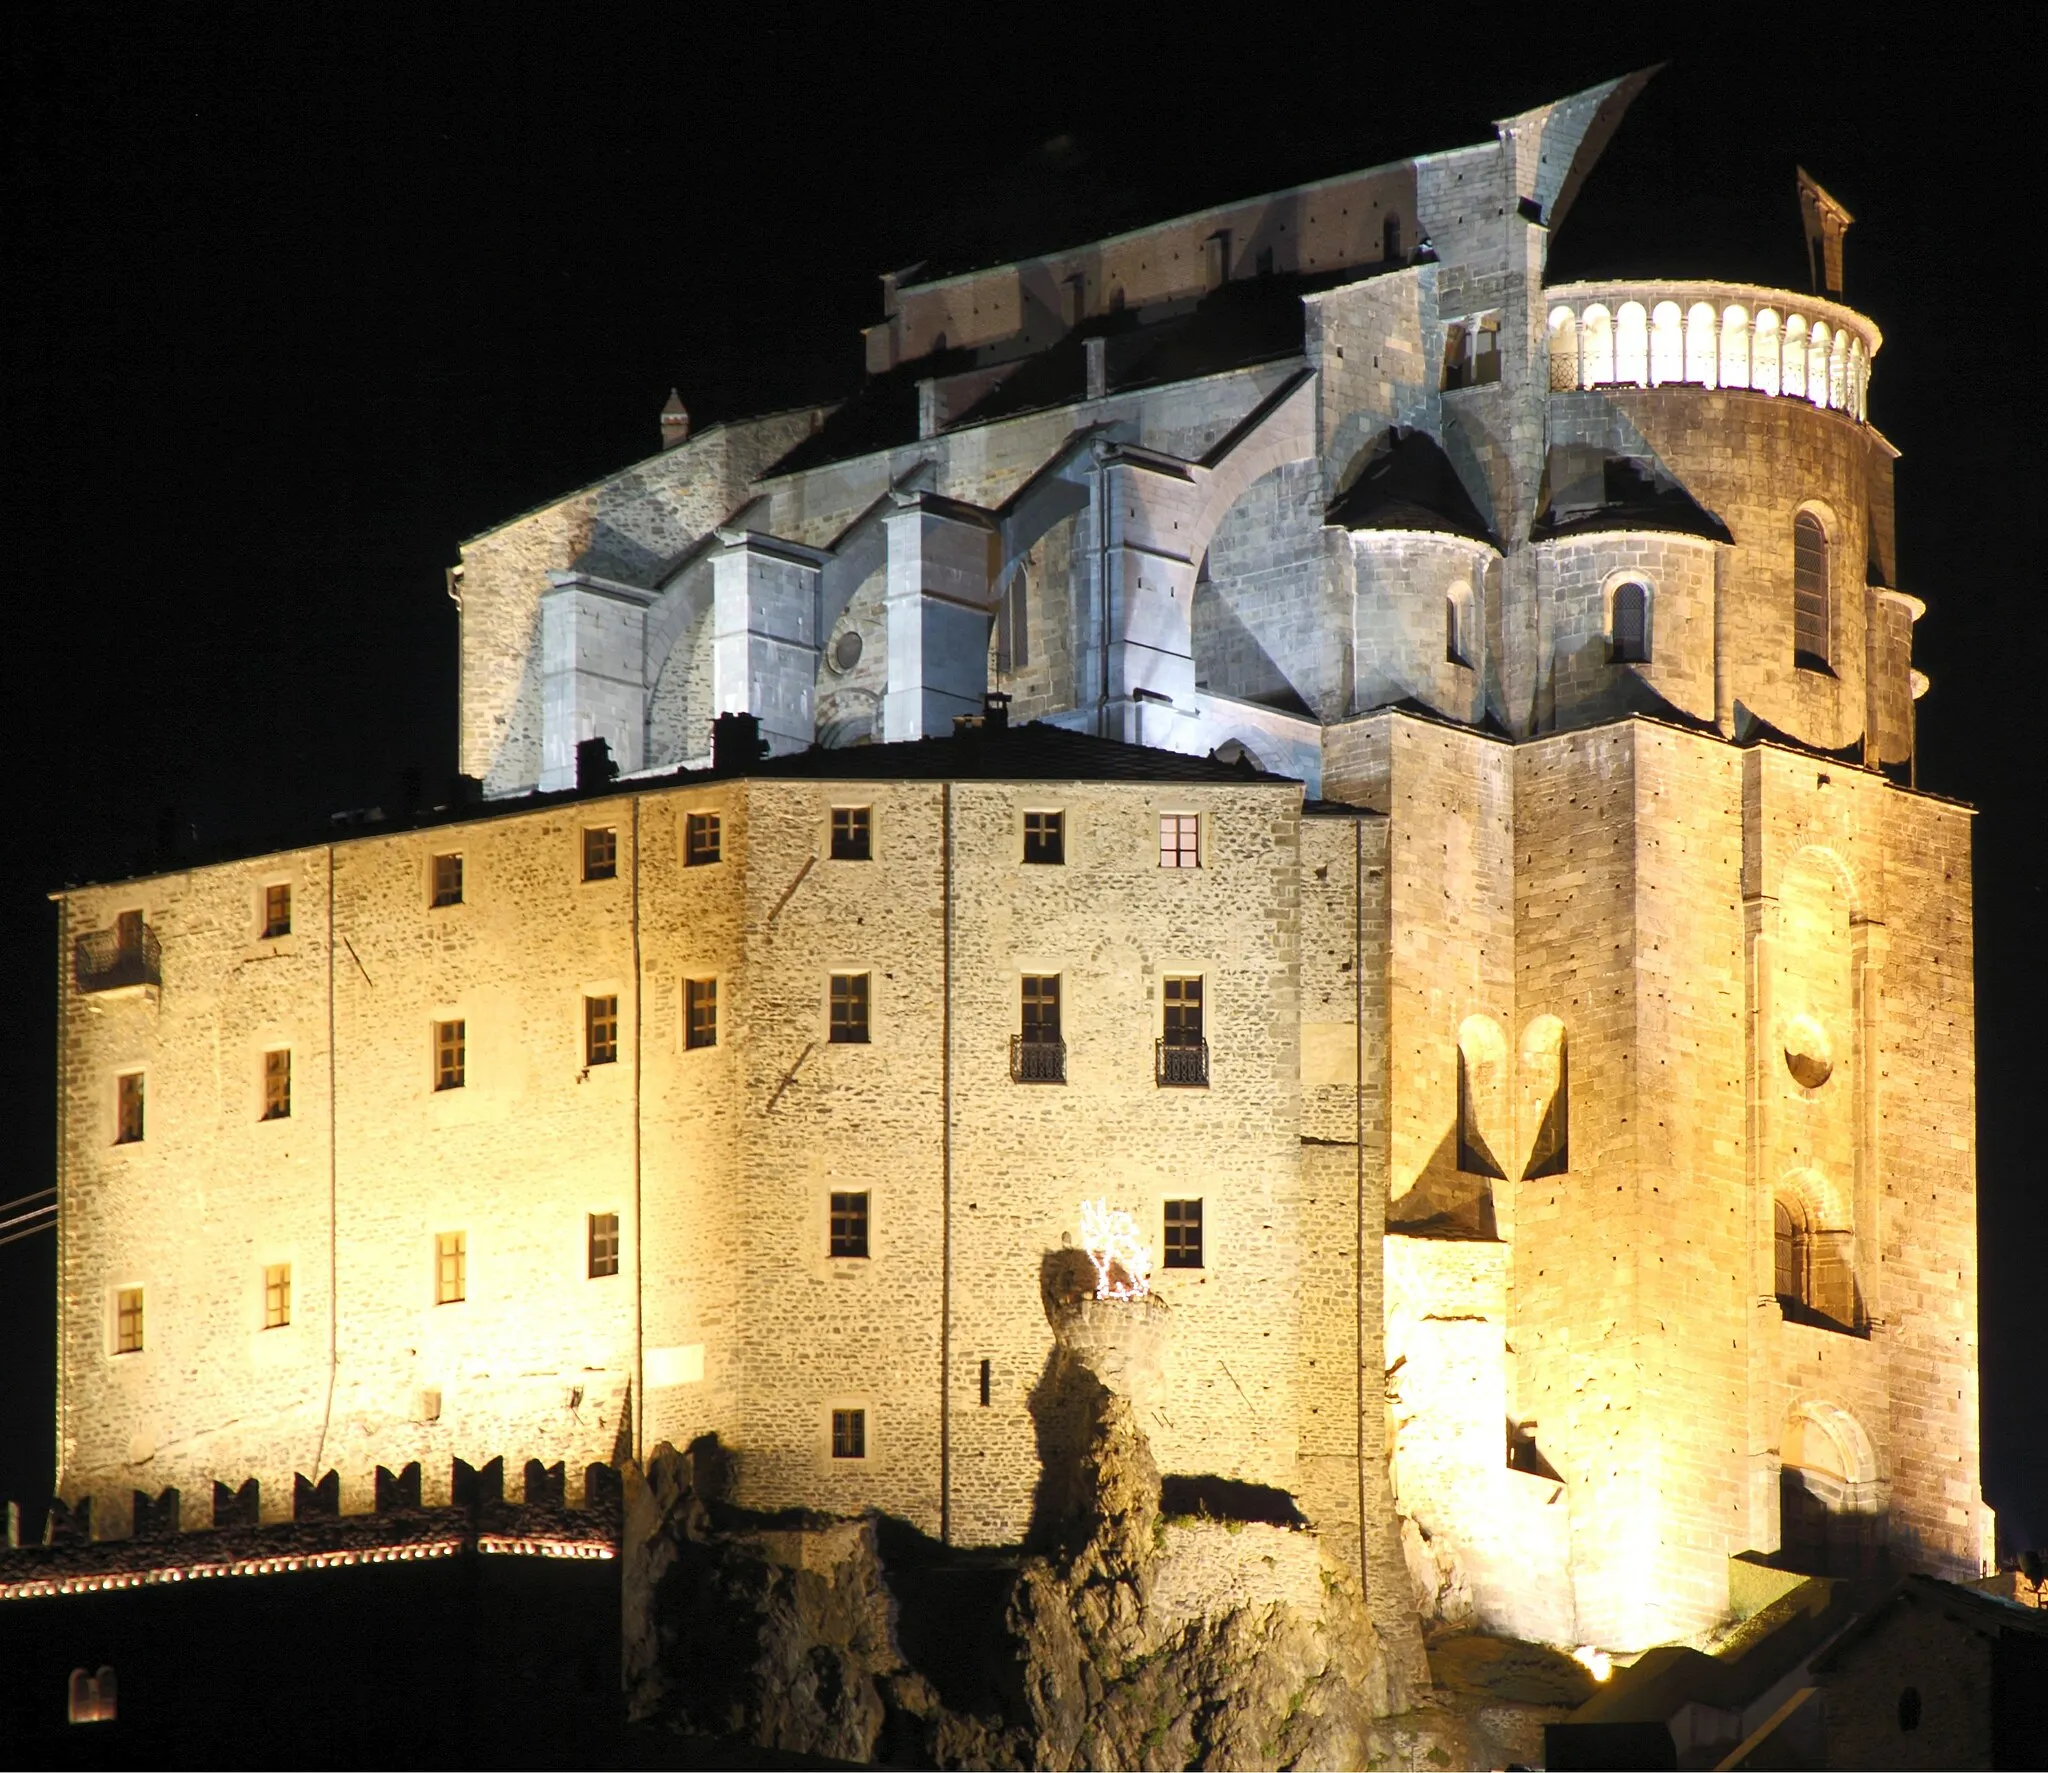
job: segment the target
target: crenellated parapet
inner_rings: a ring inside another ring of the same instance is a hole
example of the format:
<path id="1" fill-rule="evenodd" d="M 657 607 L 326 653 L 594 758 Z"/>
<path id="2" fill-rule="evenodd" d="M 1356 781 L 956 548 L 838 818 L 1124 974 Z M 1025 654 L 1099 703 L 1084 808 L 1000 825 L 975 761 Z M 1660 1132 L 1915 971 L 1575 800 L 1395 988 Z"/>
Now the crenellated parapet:
<path id="1" fill-rule="evenodd" d="M 1679 383 L 1709 389 L 1746 389 L 1774 397 L 1798 399 L 1866 422 L 1870 367 L 1883 335 L 1870 319 L 1834 301 L 1759 286 L 1705 281 L 1628 281 L 1560 284 L 1547 290 L 1550 387 L 1553 392 L 1620 386 L 1652 387 Z"/>

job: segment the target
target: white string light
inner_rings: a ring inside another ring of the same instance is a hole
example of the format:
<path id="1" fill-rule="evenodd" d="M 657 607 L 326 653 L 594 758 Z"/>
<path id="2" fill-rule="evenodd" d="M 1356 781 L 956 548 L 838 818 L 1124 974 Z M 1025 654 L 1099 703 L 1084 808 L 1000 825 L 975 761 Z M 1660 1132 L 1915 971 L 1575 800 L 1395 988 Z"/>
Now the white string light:
<path id="1" fill-rule="evenodd" d="M 1101 1300 L 1133 1300 L 1147 1296 L 1154 1259 L 1153 1251 L 1143 1239 L 1133 1215 L 1122 1209 L 1110 1209 L 1103 1200 L 1081 1202 L 1081 1236 L 1097 1277 L 1096 1297 Z"/>

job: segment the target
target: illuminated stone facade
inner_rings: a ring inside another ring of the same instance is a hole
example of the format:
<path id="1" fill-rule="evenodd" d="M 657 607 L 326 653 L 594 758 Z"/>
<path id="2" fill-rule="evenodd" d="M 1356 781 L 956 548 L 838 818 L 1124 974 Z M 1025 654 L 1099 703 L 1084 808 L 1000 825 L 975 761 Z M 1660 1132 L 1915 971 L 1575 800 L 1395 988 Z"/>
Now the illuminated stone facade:
<path id="1" fill-rule="evenodd" d="M 296 1472 L 340 1471 L 345 1507 L 367 1507 L 375 1466 L 532 1456 L 571 1463 L 715 1432 L 753 1503 L 882 1508 L 965 1545 L 1012 1542 L 1031 1519 L 1049 1315 L 1085 1198 L 1131 1209 L 1166 1242 L 1168 1201 L 1202 1203 L 1202 1266 L 1159 1270 L 1171 1325 L 1146 1407 L 1161 1467 L 1286 1488 L 1362 1578 L 1390 1637 L 1423 1606 L 1537 1638 L 1629 1648 L 1705 1627 L 1727 1610 L 1727 1556 L 1752 1548 L 1841 1570 L 1876 1557 L 1974 1575 L 1989 1535 L 1978 1487 L 1969 824 L 1966 810 L 1912 790 L 1915 598 L 1895 584 L 1890 447 L 1865 420 L 1878 329 L 1829 295 L 1662 281 L 1545 287 L 1545 246 L 1638 80 L 1508 119 L 1494 139 L 992 270 L 893 275 L 853 401 L 688 432 L 672 412 L 664 452 L 463 548 L 461 761 L 492 802 L 423 826 L 63 897 L 61 1488 L 118 1522 L 129 1490 L 256 1474 L 279 1507 Z M 1202 1076 L 1161 1049 L 1175 980 L 1202 981 Z M 868 980 L 869 1040 L 834 1041 L 834 974 Z M 579 744 L 602 737 L 628 774 L 609 791 L 575 792 Z M 711 759 L 714 719 L 755 717 L 771 756 Z M 1064 1083 L 1032 1073 L 1052 1046 L 1026 1001 L 1056 978 Z M 866 1197 L 865 1257 L 834 1250 L 834 1195 Z M 690 1046 L 690 981 L 716 983 L 717 1044 Z M 290 1051 L 291 1115 L 264 1120 L 266 1054 Z M 868 811 L 869 860 L 835 855 L 834 809 Z M 1060 863 L 1028 860 L 1027 816 L 1063 815 Z M 1161 867 L 1164 817 L 1190 819 L 1195 867 Z M 145 1137 L 121 1140 L 122 1075 L 144 1078 Z M 461 854 L 462 903 L 435 908 L 435 856 Z M 716 814 L 719 859 L 689 866 L 691 816 Z M 452 1023 L 464 1027 L 463 1087 L 434 1088 Z M 291 887 L 292 933 L 263 937 L 266 887 Z M 615 872 L 584 879 L 589 829 L 614 833 Z M 143 1348 L 121 1354 L 123 1294 L 141 1288 Z M 1010 722 L 951 734 L 999 690 Z M 263 1327 L 288 1263 L 292 1322 Z M 589 1273 L 611 1214 L 618 1272 Z M 589 1060 L 610 1000 L 617 1060 Z"/>

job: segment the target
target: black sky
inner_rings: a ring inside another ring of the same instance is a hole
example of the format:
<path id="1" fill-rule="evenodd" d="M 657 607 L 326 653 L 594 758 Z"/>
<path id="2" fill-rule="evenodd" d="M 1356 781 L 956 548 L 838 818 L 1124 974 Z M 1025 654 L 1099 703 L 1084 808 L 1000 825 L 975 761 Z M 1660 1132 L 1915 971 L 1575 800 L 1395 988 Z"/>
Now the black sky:
<path id="1" fill-rule="evenodd" d="M 673 383 L 701 422 L 850 388 L 882 271 L 926 255 L 999 257 L 1488 134 L 1489 120 L 1643 64 L 1667 59 L 1554 243 L 1553 271 L 1806 280 L 1792 169 L 1801 162 L 1852 209 L 1847 296 L 1883 327 L 1871 418 L 1899 448 L 1900 582 L 1931 606 L 1920 627 L 1922 786 L 1976 803 L 1986 1487 L 2019 1543 L 2048 1543 L 2048 1339 L 2038 1301 L 2048 1244 L 2048 1176 L 2024 1127 L 2042 982 L 2036 741 L 2044 633 L 2039 529 L 2041 342 L 2027 241 L 2040 114 L 2026 11 L 1940 12 L 1923 26 L 1668 7 L 1669 28 L 1629 26 L 1625 9 L 1241 8 L 1192 38 L 1183 15 L 1060 11 L 1057 31 L 1006 13 L 866 11 L 837 27 L 798 27 L 777 11 L 449 8 L 41 7 L 6 21 L 5 278 L 9 746 L 20 795 L 0 861 L 0 1202 L 52 1176 L 54 886 L 149 865 L 160 829 L 249 844 L 384 797 L 407 765 L 439 784 L 455 769 L 455 614 L 441 577 L 463 537 L 654 450 L 658 406 Z M 51 1471 L 53 1240 L 0 1246 L 0 1492 L 40 1507 Z"/>

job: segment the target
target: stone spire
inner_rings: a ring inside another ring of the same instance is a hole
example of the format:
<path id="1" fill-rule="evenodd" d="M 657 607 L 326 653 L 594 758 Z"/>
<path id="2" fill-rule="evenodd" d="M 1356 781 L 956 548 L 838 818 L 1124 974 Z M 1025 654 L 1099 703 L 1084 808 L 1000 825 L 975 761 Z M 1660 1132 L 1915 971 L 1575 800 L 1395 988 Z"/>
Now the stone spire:
<path id="1" fill-rule="evenodd" d="M 672 389 L 661 411 L 660 419 L 663 450 L 672 449 L 687 440 L 690 429 L 689 414 L 676 389 Z"/>

